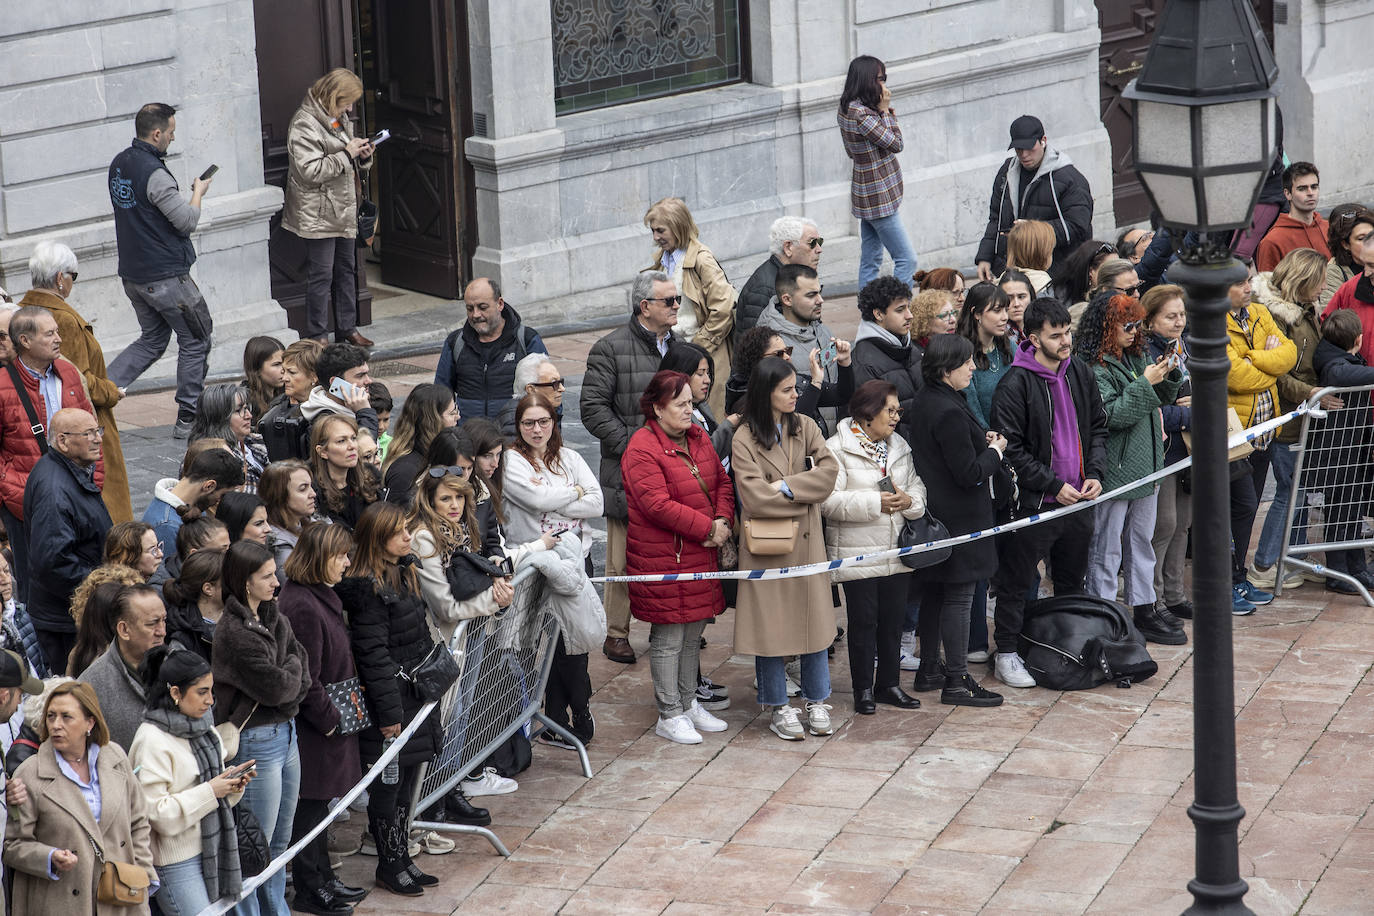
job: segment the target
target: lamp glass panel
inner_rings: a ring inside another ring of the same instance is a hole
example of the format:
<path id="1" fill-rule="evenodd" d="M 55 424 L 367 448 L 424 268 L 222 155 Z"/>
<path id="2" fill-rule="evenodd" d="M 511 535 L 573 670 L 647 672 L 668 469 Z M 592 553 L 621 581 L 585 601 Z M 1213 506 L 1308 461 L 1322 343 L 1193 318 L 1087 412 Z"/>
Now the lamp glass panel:
<path id="1" fill-rule="evenodd" d="M 1138 100 L 1135 107 L 1136 129 L 1136 165 L 1166 165 L 1193 169 L 1190 123 L 1191 106 L 1170 104 L 1152 101 Z"/>
<path id="2" fill-rule="evenodd" d="M 1188 176 L 1166 175 L 1140 170 L 1139 176 L 1154 200 L 1164 223 L 1182 226 L 1198 226 L 1198 208 L 1194 190 L 1193 179 Z"/>
<path id="3" fill-rule="evenodd" d="M 1264 108 L 1264 99 L 1250 99 L 1241 101 L 1202 106 L 1202 137 L 1203 165 L 1213 167 L 1252 162 L 1266 161 L 1267 138 L 1262 119 Z"/>
<path id="4" fill-rule="evenodd" d="M 1263 172 L 1244 172 L 1207 177 L 1203 181 L 1206 189 L 1207 211 L 1204 215 L 1204 224 L 1216 228 L 1249 224 L 1257 189 L 1267 173 Z"/>

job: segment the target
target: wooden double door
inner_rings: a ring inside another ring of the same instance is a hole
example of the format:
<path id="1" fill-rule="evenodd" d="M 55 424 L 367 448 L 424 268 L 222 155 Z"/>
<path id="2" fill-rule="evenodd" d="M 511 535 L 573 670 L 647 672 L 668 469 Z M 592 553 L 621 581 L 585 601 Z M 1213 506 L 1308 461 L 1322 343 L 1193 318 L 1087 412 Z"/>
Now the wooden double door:
<path id="1" fill-rule="evenodd" d="M 286 130 L 313 80 L 335 67 L 349 68 L 363 79 L 364 95 L 354 110 L 357 132 L 372 135 L 384 127 L 392 138 L 379 147 L 365 193 L 380 207 L 376 251 L 383 283 L 447 298 L 459 297 L 476 244 L 472 171 L 462 152 L 463 139 L 472 132 L 466 2 L 457 0 L 254 0 L 265 181 L 284 188 L 287 170 Z M 288 312 L 289 324 L 298 330 L 304 326 L 305 253 L 302 241 L 280 227 L 280 215 L 273 219 L 269 245 L 273 296 Z M 370 324 L 372 297 L 365 278 L 364 251 L 359 251 L 359 324 Z"/>
<path id="2" fill-rule="evenodd" d="M 1142 68 L 1158 16 L 1167 0 L 1096 0 L 1101 34 L 1099 62 L 1101 119 L 1109 135 L 1112 153 L 1112 173 L 1116 224 L 1121 225 L 1145 221 L 1151 216 L 1149 202 L 1132 169 L 1134 161 L 1132 107 L 1120 96 L 1123 90 Z M 1251 0 L 1272 48 L 1275 6 L 1274 0 Z"/>

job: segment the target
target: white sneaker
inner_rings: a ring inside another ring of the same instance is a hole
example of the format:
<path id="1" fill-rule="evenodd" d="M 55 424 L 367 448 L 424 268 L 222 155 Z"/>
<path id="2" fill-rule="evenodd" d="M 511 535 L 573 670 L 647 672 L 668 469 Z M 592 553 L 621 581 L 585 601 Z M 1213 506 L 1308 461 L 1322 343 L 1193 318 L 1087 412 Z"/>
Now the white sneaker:
<path id="1" fill-rule="evenodd" d="M 700 732 L 722 732 L 728 729 L 728 724 L 705 709 L 698 702 L 694 701 L 687 711 L 686 716 L 692 725 Z"/>
<path id="2" fill-rule="evenodd" d="M 434 831 L 428 831 L 412 830 L 410 836 L 410 848 L 414 848 L 418 845 L 422 853 L 433 855 L 443 855 L 453 852 L 456 847 L 455 841 L 441 835 Z"/>
<path id="3" fill-rule="evenodd" d="M 1273 592 L 1276 588 L 1277 570 L 1277 563 L 1266 570 L 1261 570 L 1252 565 L 1247 571 L 1247 578 L 1251 584 L 1265 591 Z M 1283 584 L 1284 590 L 1292 590 L 1300 587 L 1305 581 L 1299 571 L 1290 567 L 1286 572 Z"/>
<path id="4" fill-rule="evenodd" d="M 1036 683 L 1025 667 L 1023 661 L 1017 653 L 1004 653 L 998 652 L 996 656 L 995 667 L 995 675 L 998 680 L 1010 687 L 1025 688 L 1035 687 Z"/>
<path id="5" fill-rule="evenodd" d="M 988 650 L 975 650 L 977 651 L 968 652 L 966 658 L 966 662 L 977 664 L 986 663 L 990 658 Z"/>
<path id="6" fill-rule="evenodd" d="M 920 659 L 917 650 L 917 634 L 913 631 L 904 631 L 901 638 L 900 649 L 900 671 L 918 671 L 920 666 Z"/>
<path id="7" fill-rule="evenodd" d="M 822 702 L 815 702 L 807 701 L 806 706 L 808 729 L 813 736 L 827 736 L 833 734 L 833 727 L 829 713 L 831 706 Z"/>
<path id="8" fill-rule="evenodd" d="M 681 744 L 700 744 L 703 739 L 687 715 L 679 715 L 668 718 L 659 718 L 655 728 L 656 734 L 673 742 Z"/>
<path id="9" fill-rule="evenodd" d="M 516 780 L 501 776 L 493 767 L 488 766 L 482 770 L 480 776 L 466 778 L 461 783 L 461 790 L 468 798 L 509 794 L 517 791 L 518 785 Z"/>
<path id="10" fill-rule="evenodd" d="M 799 713 L 797 709 L 789 704 L 772 708 L 770 728 L 776 735 L 784 740 L 793 741 L 804 740 L 805 732 L 800 722 Z"/>

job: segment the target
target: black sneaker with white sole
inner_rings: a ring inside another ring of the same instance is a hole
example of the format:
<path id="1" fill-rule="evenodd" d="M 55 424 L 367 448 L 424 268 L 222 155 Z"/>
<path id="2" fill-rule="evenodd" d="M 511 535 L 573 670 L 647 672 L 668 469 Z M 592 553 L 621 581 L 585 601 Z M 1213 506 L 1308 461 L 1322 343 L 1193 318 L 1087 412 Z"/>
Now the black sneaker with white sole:
<path id="1" fill-rule="evenodd" d="M 539 733 L 538 740 L 545 745 L 551 747 L 569 751 L 576 751 L 577 749 L 575 745 L 557 733 L 547 728 Z"/>
<path id="2" fill-rule="evenodd" d="M 714 690 L 702 679 L 699 683 L 695 694 L 697 701 L 702 708 L 713 711 L 723 710 L 729 708 L 730 702 L 729 697 Z"/>

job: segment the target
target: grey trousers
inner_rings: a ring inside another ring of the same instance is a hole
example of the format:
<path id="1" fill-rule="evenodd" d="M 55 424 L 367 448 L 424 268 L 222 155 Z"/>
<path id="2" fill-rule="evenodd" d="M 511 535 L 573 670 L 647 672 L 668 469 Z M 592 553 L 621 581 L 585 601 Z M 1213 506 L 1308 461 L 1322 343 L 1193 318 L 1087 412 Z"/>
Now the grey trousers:
<path id="1" fill-rule="evenodd" d="M 1118 589 L 1118 571 L 1124 579 L 1126 605 L 1155 604 L 1154 578 L 1155 556 L 1150 542 L 1155 530 L 1157 491 L 1148 496 L 1131 500 L 1110 500 L 1086 511 L 1094 513 L 1095 521 L 1086 580 L 1086 592 L 1110 600 L 1116 600 Z"/>
<path id="2" fill-rule="evenodd" d="M 176 402 L 178 406 L 178 419 L 188 421 L 194 417 L 207 370 L 213 324 L 207 305 L 197 286 L 188 274 L 145 284 L 136 284 L 124 279 L 123 287 L 133 306 L 141 331 L 141 336 L 123 350 L 108 366 L 107 377 L 119 387 L 126 387 L 145 372 L 165 351 L 174 332 L 178 344 Z"/>
<path id="3" fill-rule="evenodd" d="M 1192 520 L 1192 495 L 1183 491 L 1178 485 L 1179 475 L 1175 474 L 1160 481 L 1154 533 L 1152 543 L 1156 559 L 1154 575 L 1154 586 L 1157 597 L 1168 607 L 1185 602 L 1184 572 L 1189 530 Z"/>
<path id="4" fill-rule="evenodd" d="M 654 686 L 655 699 L 660 717 L 665 719 L 684 714 L 694 701 L 698 681 L 700 638 L 707 621 L 701 620 L 683 624 L 651 624 L 649 640 L 650 668 Z"/>

